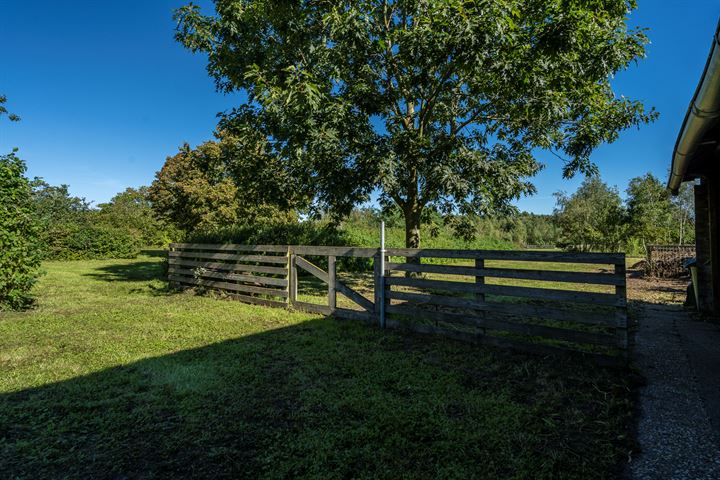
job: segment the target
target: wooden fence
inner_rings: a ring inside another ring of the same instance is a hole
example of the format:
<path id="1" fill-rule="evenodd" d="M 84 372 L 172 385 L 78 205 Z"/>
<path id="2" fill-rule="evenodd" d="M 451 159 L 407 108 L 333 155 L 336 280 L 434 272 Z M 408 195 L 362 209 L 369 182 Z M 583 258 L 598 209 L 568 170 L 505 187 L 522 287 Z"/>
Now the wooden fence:
<path id="1" fill-rule="evenodd" d="M 380 299 L 385 297 L 386 327 L 447 336 L 452 338 L 533 353 L 548 354 L 569 351 L 581 352 L 603 363 L 625 363 L 628 352 L 628 333 L 625 262 L 625 254 L 467 250 L 386 249 L 386 272 L 381 276 L 379 248 L 305 246 L 173 244 L 169 253 L 169 281 L 178 286 L 219 290 L 236 299 L 255 304 L 290 308 L 372 323 L 379 322 Z M 372 273 L 339 276 L 338 261 L 347 257 L 366 260 L 374 268 Z M 324 286 L 321 296 L 298 295 L 298 286 L 308 284 L 308 278 Z M 343 297 L 343 305 L 338 304 L 338 293 Z"/>

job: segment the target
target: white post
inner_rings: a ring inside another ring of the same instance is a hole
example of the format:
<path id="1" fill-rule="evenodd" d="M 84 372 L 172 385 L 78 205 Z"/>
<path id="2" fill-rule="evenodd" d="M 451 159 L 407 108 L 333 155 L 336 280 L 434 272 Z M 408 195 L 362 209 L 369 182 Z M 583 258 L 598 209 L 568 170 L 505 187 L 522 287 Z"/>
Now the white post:
<path id="1" fill-rule="evenodd" d="M 381 328 L 385 328 L 386 324 L 385 317 L 385 253 L 385 222 L 381 220 L 380 229 L 380 286 L 379 284 L 380 290 L 380 324 Z"/>

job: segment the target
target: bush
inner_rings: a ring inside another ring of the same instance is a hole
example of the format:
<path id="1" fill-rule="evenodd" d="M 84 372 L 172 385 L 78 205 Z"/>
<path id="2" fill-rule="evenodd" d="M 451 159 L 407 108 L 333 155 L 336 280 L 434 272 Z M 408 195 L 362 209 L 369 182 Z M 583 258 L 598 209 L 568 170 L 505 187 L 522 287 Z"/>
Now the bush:
<path id="1" fill-rule="evenodd" d="M 24 162 L 13 153 L 0 156 L 0 309 L 20 309 L 29 306 L 32 302 L 30 291 L 38 276 L 41 257 L 39 238 L 39 226 L 36 219 L 32 200 L 30 183 L 24 175 L 26 168 Z"/>
<path id="2" fill-rule="evenodd" d="M 50 229 L 46 238 L 47 258 L 58 260 L 100 259 L 115 258 L 133 258 L 138 255 L 143 246 L 139 239 L 124 229 L 101 225 L 95 225 L 83 222 L 84 223 L 70 223 L 54 226 Z"/>

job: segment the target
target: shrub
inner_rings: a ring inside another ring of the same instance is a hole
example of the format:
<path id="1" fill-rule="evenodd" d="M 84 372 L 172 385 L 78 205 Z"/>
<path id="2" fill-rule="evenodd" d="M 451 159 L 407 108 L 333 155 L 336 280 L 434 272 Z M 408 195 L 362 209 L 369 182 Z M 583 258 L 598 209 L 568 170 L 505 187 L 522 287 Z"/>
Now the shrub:
<path id="1" fill-rule="evenodd" d="M 113 258 L 133 258 L 137 256 L 143 246 L 139 239 L 126 230 L 101 224 L 95 225 L 89 222 L 78 222 L 55 225 L 49 230 L 45 239 L 47 250 L 47 258 L 58 260 L 100 259 Z"/>
<path id="2" fill-rule="evenodd" d="M 39 238 L 39 226 L 36 219 L 32 201 L 30 183 L 24 175 L 26 168 L 24 162 L 15 155 L 15 151 L 7 155 L 0 156 L 0 309 L 20 309 L 29 306 L 32 302 L 30 291 L 38 276 L 41 257 Z"/>

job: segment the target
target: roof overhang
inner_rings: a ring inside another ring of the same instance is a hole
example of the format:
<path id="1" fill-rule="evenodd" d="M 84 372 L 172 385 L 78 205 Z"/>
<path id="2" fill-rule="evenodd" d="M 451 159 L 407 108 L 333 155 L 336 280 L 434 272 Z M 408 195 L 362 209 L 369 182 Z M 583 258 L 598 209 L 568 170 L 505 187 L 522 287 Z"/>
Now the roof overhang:
<path id="1" fill-rule="evenodd" d="M 720 140 L 716 127 L 720 114 L 720 24 L 719 22 L 713 41 L 709 56 L 702 76 L 686 115 L 674 150 L 670 174 L 667 186 L 673 194 L 677 194 L 682 182 L 692 180 L 700 176 L 699 172 L 710 168 L 710 165 L 700 165 L 712 158 Z"/>

